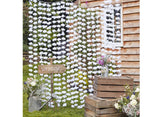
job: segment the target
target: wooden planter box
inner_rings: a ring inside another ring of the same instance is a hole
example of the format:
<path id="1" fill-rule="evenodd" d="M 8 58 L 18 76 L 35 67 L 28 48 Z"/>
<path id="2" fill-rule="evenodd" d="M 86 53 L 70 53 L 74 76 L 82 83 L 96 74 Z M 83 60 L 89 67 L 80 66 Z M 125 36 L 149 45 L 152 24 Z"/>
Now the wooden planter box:
<path id="1" fill-rule="evenodd" d="M 85 117 L 126 117 L 123 114 L 118 112 L 114 107 L 115 100 L 116 101 L 118 100 L 114 99 L 105 99 L 99 98 L 95 96 L 86 96 L 85 99 Z"/>
<path id="2" fill-rule="evenodd" d="M 98 76 L 95 76 L 93 87 L 94 87 L 94 95 L 98 97 L 105 98 L 109 98 L 107 99 L 114 98 L 118 98 L 123 95 L 124 95 L 125 91 L 125 85 L 129 85 L 131 89 L 132 87 L 133 89 L 133 80 L 132 78 L 122 77 L 112 77 L 102 78 Z"/>

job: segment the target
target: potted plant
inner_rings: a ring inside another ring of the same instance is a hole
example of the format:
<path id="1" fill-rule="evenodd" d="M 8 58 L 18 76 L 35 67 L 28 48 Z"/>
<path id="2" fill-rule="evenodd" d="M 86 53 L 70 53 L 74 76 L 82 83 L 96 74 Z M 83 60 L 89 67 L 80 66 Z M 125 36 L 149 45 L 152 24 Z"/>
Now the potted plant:
<path id="1" fill-rule="evenodd" d="M 35 78 L 27 78 L 27 81 L 24 82 L 24 92 L 26 92 L 28 96 L 27 98 L 29 101 L 29 111 L 31 112 L 36 110 L 40 110 L 39 109 L 41 106 L 41 99 L 40 97 L 41 93 L 42 89 L 41 91 L 42 85 L 42 81 L 37 77 L 33 77 Z"/>
<path id="2" fill-rule="evenodd" d="M 107 77 L 108 75 L 109 70 L 108 69 L 108 65 L 110 62 L 110 55 L 109 55 L 105 54 L 107 55 L 101 56 L 97 59 L 97 62 L 100 66 L 101 64 L 101 76 L 103 77 Z"/>
<path id="3" fill-rule="evenodd" d="M 122 97 L 114 104 L 115 108 L 121 112 L 125 113 L 128 117 L 139 117 L 140 115 L 140 110 L 139 106 L 140 102 L 140 90 L 139 86 L 135 87 L 132 91 L 129 86 L 126 86 L 125 89 L 126 89 L 126 93 L 125 96 Z"/>

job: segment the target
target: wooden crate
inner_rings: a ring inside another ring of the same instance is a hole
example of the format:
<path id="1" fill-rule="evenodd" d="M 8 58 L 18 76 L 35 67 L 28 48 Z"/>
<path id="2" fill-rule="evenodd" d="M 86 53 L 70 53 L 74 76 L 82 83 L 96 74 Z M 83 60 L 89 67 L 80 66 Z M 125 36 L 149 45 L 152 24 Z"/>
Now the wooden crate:
<path id="1" fill-rule="evenodd" d="M 85 117 L 124 117 L 124 115 L 123 114 L 118 112 L 114 107 L 115 100 L 116 101 L 118 100 L 116 99 L 105 99 L 99 98 L 95 96 L 86 96 L 85 99 Z"/>
<path id="2" fill-rule="evenodd" d="M 122 77 L 114 77 L 102 78 L 99 76 L 95 76 L 93 87 L 94 87 L 94 95 L 98 97 L 105 98 L 118 98 L 123 95 L 124 95 L 125 91 L 125 85 L 129 85 L 131 89 L 132 87 L 133 89 L 133 80 L 132 78 Z"/>

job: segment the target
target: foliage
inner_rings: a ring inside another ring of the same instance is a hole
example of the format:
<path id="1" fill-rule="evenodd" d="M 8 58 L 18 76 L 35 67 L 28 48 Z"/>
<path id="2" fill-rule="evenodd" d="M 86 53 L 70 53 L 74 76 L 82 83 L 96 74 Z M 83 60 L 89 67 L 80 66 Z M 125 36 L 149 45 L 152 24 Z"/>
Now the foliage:
<path id="1" fill-rule="evenodd" d="M 29 23 L 28 10 L 28 5 L 29 7 L 28 2 L 24 2 L 26 3 L 23 3 L 23 51 L 26 51 L 24 52 L 28 51 L 28 43 L 29 29 L 29 25 L 28 21 Z"/>
<path id="2" fill-rule="evenodd" d="M 30 95 L 31 96 L 39 95 L 40 97 L 41 93 L 42 85 L 43 83 L 40 79 L 40 77 L 35 76 L 35 78 L 27 78 L 27 81 L 24 82 L 24 92 L 27 93 L 29 99 Z"/>
<path id="3" fill-rule="evenodd" d="M 27 44 L 23 44 L 23 52 L 28 52 L 29 48 L 28 50 L 28 45 Z"/>
<path id="4" fill-rule="evenodd" d="M 140 99 L 140 91 L 139 86 L 134 88 L 132 91 L 129 86 L 127 86 L 125 87 L 126 91 L 126 96 L 122 97 L 116 102 L 114 106 L 115 106 L 115 108 L 119 110 L 121 112 L 127 113 L 125 114 L 129 117 L 139 117 L 140 115 L 140 109 L 139 111 L 140 107 L 139 109 Z"/>

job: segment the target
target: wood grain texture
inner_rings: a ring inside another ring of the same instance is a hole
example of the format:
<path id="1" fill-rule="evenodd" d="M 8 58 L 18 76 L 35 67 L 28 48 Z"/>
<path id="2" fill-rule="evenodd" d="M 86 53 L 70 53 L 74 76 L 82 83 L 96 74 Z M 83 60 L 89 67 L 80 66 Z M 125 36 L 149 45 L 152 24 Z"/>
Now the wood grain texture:
<path id="1" fill-rule="evenodd" d="M 124 55 L 130 54 L 128 55 L 135 54 L 140 54 L 140 51 L 139 50 L 141 49 L 137 48 L 122 48 L 121 50 L 121 54 L 126 54 Z"/>
<path id="2" fill-rule="evenodd" d="M 120 61 L 121 60 L 123 62 L 139 62 L 140 60 L 140 55 L 122 55 L 124 54 L 120 55 Z M 119 56 L 119 55 L 115 55 L 115 56 Z"/>
<path id="3" fill-rule="evenodd" d="M 128 14 L 139 13 L 140 11 L 139 6 L 134 6 L 136 7 L 124 7 L 123 10 L 123 14 Z"/>
<path id="4" fill-rule="evenodd" d="M 135 2 L 140 0 L 122 0 L 123 3 L 125 3 L 128 2 L 126 3 L 131 2 Z"/>
<path id="5" fill-rule="evenodd" d="M 123 86 L 118 86 L 104 85 L 100 85 L 94 84 L 93 86 L 96 91 L 125 91 L 125 87 Z M 132 87 L 132 86 L 131 85 L 131 87 Z"/>
<path id="6" fill-rule="evenodd" d="M 140 74 L 140 70 L 138 69 L 127 69 L 121 68 L 123 69 L 120 68 L 122 76 L 123 74 L 130 75 L 139 75 Z"/>
<path id="7" fill-rule="evenodd" d="M 133 79 L 132 79 L 125 77 L 113 77 L 103 78 L 95 76 L 95 79 L 94 80 L 96 84 L 103 84 L 107 85 L 105 84 L 116 85 L 122 85 L 120 86 L 128 84 L 129 85 L 133 85 Z"/>
<path id="8" fill-rule="evenodd" d="M 140 14 L 139 13 L 136 13 L 132 14 L 124 14 L 123 17 L 123 21 L 131 21 L 140 20 Z"/>
<path id="9" fill-rule="evenodd" d="M 85 99 L 85 103 L 86 103 L 96 108 L 107 108 L 114 107 L 114 103 L 118 100 L 116 99 L 105 99 L 99 98 L 93 95 L 94 96 L 86 96 Z"/>
<path id="10" fill-rule="evenodd" d="M 141 47 L 140 46 L 140 42 L 138 41 L 132 41 L 134 42 L 130 41 L 128 42 L 126 41 L 124 42 L 123 43 L 123 47 L 126 48 Z"/>
<path id="11" fill-rule="evenodd" d="M 132 75 L 128 75 L 122 74 L 122 76 L 126 76 L 134 79 L 135 80 L 140 80 L 140 76 L 138 75 L 139 76 Z"/>
<path id="12" fill-rule="evenodd" d="M 56 73 L 61 73 L 65 72 L 66 69 L 65 66 L 60 64 L 61 65 L 53 65 L 49 64 L 51 65 L 39 65 L 38 68 L 38 72 L 39 74 L 43 74 Z"/>
<path id="13" fill-rule="evenodd" d="M 86 108 L 94 112 L 95 112 L 95 114 L 99 115 L 106 114 L 117 113 L 118 112 L 114 107 L 108 108 L 97 108 L 86 103 L 85 104 L 85 108 Z"/>
<path id="14" fill-rule="evenodd" d="M 96 91 L 95 90 L 94 95 L 101 98 L 120 98 L 120 96 L 122 96 L 126 93 L 124 92 L 104 92 Z"/>
<path id="15" fill-rule="evenodd" d="M 123 37 L 124 42 L 127 41 L 139 41 L 140 39 L 140 35 L 138 34 L 131 34 L 127 35 L 129 34 L 124 34 Z"/>
<path id="16" fill-rule="evenodd" d="M 135 68 L 140 68 L 140 62 L 130 62 L 126 61 L 128 62 L 121 62 L 121 68 L 130 68 L 128 69 Z"/>
<path id="17" fill-rule="evenodd" d="M 90 109 L 85 109 L 85 117 L 123 117 L 125 116 L 121 113 L 107 114 L 103 115 L 99 115 L 95 114 L 95 112 L 88 110 Z"/>
<path id="18" fill-rule="evenodd" d="M 131 28 L 134 27 L 132 28 L 136 27 L 140 27 L 140 25 L 139 21 L 124 21 L 123 24 L 123 28 Z"/>
<path id="19" fill-rule="evenodd" d="M 85 3 L 86 1 L 89 2 L 101 1 L 105 1 L 103 0 L 81 0 L 81 3 Z M 112 0 L 112 3 L 122 3 L 122 0 L 116 1 L 117 0 Z"/>
<path id="20" fill-rule="evenodd" d="M 123 30 L 123 34 L 135 34 L 140 33 L 140 28 L 136 28 L 138 27 L 134 28 L 126 28 L 128 29 L 124 28 Z"/>
<path id="21" fill-rule="evenodd" d="M 140 4 L 140 2 L 138 1 L 135 1 L 131 2 L 125 2 L 127 3 L 123 2 L 122 6 L 123 8 L 130 7 L 139 6 Z"/>
<path id="22" fill-rule="evenodd" d="M 86 7 L 84 8 L 88 7 L 86 8 L 91 7 L 96 7 L 102 5 L 100 4 L 104 4 L 104 0 L 87 0 L 87 4 L 86 5 L 86 0 L 81 0 L 81 7 Z M 118 4 L 116 3 L 121 4 L 122 3 L 121 0 L 119 1 L 113 0 L 112 3 L 113 4 Z M 77 4 L 79 2 L 74 2 Z"/>

